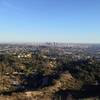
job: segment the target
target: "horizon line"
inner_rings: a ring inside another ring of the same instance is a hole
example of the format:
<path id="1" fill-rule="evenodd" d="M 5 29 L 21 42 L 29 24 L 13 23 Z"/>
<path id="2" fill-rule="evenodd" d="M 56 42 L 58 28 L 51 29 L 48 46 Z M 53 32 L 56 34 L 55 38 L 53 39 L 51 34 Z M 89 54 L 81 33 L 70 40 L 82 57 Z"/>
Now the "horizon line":
<path id="1" fill-rule="evenodd" d="M 41 41 L 37 42 L 33 41 L 34 42 L 22 42 L 18 41 L 20 42 L 16 41 L 18 42 L 0 42 L 0 44 L 44 44 L 49 43 L 54 44 L 52 43 L 63 44 L 100 44 L 99 42 L 57 42 L 53 41 L 51 42 L 52 41 L 48 42 L 50 41 L 43 42 L 39 42 Z"/>

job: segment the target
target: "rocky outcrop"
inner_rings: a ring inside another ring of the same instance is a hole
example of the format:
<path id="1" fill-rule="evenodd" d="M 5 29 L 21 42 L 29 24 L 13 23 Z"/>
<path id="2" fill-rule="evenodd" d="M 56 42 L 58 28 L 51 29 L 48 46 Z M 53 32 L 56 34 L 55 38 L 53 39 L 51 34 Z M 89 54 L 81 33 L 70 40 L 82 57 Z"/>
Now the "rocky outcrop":
<path id="1" fill-rule="evenodd" d="M 61 90 L 72 89 L 77 90 L 75 89 L 80 89 L 81 85 L 80 86 L 81 82 L 71 76 L 71 74 L 64 72 L 66 73 L 64 73 L 60 75 L 59 79 L 53 81 L 53 85 L 46 87 L 43 88 L 39 90 L 35 91 L 28 91 L 21 93 L 15 93 L 14 95 L 14 92 L 11 96 L 7 96 L 5 97 L 1 96 L 0 100 L 52 100 L 54 96 L 55 93 Z"/>

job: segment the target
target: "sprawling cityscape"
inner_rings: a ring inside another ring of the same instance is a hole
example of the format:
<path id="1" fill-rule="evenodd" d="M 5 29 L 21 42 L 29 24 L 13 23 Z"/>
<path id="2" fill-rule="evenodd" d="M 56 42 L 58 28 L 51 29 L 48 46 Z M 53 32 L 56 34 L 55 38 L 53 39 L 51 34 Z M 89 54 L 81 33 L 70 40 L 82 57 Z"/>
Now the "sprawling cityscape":
<path id="1" fill-rule="evenodd" d="M 61 43 L 57 43 L 53 42 L 55 43 L 51 43 L 23 44 L 0 44 L 0 96 L 0 100 L 84 100 L 84 98 L 92 98 L 89 100 L 99 100 L 100 98 L 100 44 L 85 44 Z"/>

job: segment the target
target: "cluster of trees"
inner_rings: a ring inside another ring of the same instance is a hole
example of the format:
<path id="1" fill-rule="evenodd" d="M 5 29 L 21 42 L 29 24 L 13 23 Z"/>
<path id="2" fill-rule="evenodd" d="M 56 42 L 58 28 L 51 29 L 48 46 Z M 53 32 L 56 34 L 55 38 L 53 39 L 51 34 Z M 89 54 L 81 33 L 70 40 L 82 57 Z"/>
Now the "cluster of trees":
<path id="1" fill-rule="evenodd" d="M 46 86 L 51 85 L 54 79 L 58 79 L 61 73 L 67 71 L 75 78 L 83 82 L 83 84 L 96 84 L 96 83 L 100 84 L 100 62 L 98 62 L 94 59 L 88 59 L 75 61 L 71 60 L 71 56 L 69 61 L 69 57 L 61 56 L 55 56 L 59 58 L 56 58 L 55 60 L 44 58 L 39 54 L 34 54 L 31 59 L 26 59 L 22 60 L 15 57 L 11 55 L 0 55 L 0 80 L 3 80 L 3 77 L 7 75 L 8 77 L 9 75 L 9 80 L 13 81 L 16 80 L 18 81 L 19 79 L 19 84 L 15 85 L 15 89 L 19 89 L 19 88 L 24 89 L 33 89 L 42 88 Z M 56 64 L 52 65 L 55 67 L 46 67 L 48 66 L 50 62 L 56 62 Z M 5 84 L 8 82 L 3 81 L 0 85 L 2 86 L 6 86 Z M 14 72 L 18 72 L 14 75 L 13 74 Z M 12 75 L 13 77 L 14 78 L 10 79 Z M 44 81 L 46 82 L 43 82 Z M 16 87 L 17 85 L 17 88 Z"/>

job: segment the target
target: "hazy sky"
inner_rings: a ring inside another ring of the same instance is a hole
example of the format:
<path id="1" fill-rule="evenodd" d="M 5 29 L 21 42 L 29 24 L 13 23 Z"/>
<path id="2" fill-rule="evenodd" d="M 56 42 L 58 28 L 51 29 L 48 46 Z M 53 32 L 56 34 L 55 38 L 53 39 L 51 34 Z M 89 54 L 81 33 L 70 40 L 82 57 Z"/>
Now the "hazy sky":
<path id="1" fill-rule="evenodd" d="M 96 43 L 100 43 L 100 0 L 0 0 L 0 42 L 33 42 L 31 41 L 40 42 L 55 42 L 83 42 Z"/>

